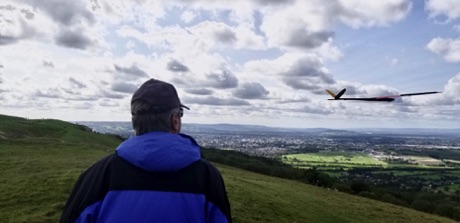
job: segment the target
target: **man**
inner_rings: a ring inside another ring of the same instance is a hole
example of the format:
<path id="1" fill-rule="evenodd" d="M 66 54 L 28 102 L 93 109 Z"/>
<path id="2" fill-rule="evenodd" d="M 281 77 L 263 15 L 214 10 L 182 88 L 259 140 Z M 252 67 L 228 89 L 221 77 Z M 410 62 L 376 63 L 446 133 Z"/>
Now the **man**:
<path id="1" fill-rule="evenodd" d="M 230 207 L 223 180 L 218 170 L 212 164 L 200 158 L 200 148 L 192 137 L 180 133 L 183 108 L 190 109 L 181 103 L 173 85 L 162 81 L 150 79 L 141 86 L 134 94 L 131 101 L 132 124 L 136 134 L 121 144 L 114 153 L 96 163 L 80 176 L 64 208 L 60 222 L 210 222 L 231 222 Z"/>

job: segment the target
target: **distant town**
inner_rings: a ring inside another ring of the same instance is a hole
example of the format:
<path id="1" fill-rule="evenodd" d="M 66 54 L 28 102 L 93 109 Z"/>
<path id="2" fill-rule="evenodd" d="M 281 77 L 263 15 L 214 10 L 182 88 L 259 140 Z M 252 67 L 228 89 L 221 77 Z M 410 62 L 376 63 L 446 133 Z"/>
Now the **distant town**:
<path id="1" fill-rule="evenodd" d="M 418 150 L 433 149 L 460 150 L 460 129 L 355 129 L 341 130 L 321 128 L 305 129 L 274 128 L 261 126 L 220 124 L 184 124 L 182 132 L 194 137 L 200 146 L 222 149 L 230 149 L 243 152 L 248 154 L 269 157 L 285 154 L 309 152 L 322 150 L 339 151 L 360 151 L 368 153 L 378 158 L 382 158 L 383 154 L 374 152 L 379 151 L 383 148 L 396 150 Z M 130 122 L 77 122 L 80 124 L 87 126 L 97 132 L 115 134 L 127 138 L 134 135 Z"/>

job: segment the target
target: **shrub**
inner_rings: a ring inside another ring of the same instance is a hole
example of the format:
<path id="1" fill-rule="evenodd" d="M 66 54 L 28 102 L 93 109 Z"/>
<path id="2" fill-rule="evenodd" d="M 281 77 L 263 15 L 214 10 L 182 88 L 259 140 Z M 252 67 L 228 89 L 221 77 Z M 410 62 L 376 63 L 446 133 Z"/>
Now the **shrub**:
<path id="1" fill-rule="evenodd" d="M 423 200 L 417 200 L 413 201 L 410 207 L 416 210 L 423 211 L 423 212 L 432 213 L 434 209 L 435 206 L 431 203 L 427 201 Z"/>

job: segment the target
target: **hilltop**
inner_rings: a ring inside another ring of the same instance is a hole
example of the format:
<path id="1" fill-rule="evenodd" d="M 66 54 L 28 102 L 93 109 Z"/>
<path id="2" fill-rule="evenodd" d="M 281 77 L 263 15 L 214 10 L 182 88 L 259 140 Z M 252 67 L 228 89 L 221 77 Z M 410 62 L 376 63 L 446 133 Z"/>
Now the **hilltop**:
<path id="1" fill-rule="evenodd" d="M 99 159 L 113 152 L 121 140 L 115 136 L 96 133 L 86 126 L 73 124 L 58 120 L 34 120 L 0 115 L 0 176 L 0 215 L 5 222 L 56 222 L 66 199 L 79 174 Z M 223 165 L 216 164 L 223 176 L 226 183 L 235 222 L 421 222 L 454 222 L 448 219 L 381 202 L 309 185 L 295 181 L 266 176 Z"/>

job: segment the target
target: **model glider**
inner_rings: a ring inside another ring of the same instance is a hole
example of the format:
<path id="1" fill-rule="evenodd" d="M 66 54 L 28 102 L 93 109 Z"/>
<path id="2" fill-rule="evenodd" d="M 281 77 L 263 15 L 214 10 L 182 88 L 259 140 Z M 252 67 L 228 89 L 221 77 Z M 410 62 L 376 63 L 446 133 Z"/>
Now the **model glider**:
<path id="1" fill-rule="evenodd" d="M 332 99 L 327 99 L 330 100 L 350 100 L 369 101 L 380 101 L 391 102 L 395 100 L 397 98 L 407 96 L 413 96 L 420 95 L 433 94 L 442 93 L 440 92 L 435 92 L 437 91 L 430 92 L 410 93 L 397 95 L 387 96 L 370 97 L 350 98 L 342 98 L 341 96 L 345 93 L 346 89 L 341 90 L 338 94 L 335 94 L 331 91 L 326 89 L 326 92 L 334 98 Z"/>

